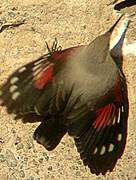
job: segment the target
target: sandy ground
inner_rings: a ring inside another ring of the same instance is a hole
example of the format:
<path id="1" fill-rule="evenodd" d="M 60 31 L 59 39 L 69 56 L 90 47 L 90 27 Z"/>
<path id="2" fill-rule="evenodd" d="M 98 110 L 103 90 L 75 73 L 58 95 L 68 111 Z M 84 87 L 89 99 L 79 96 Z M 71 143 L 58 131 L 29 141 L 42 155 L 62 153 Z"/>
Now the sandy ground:
<path id="1" fill-rule="evenodd" d="M 118 13 L 113 10 L 112 6 L 106 6 L 111 0 L 30 0 L 1 0 L 0 3 L 0 85 L 4 82 L 9 74 L 19 66 L 34 59 L 35 59 L 46 52 L 45 40 L 51 45 L 55 37 L 58 38 L 60 45 L 64 48 L 81 44 L 87 44 L 100 34 L 106 31 L 113 23 L 118 16 Z M 130 107 L 129 114 L 129 126 L 127 142 L 124 154 L 117 164 L 113 172 L 109 173 L 105 176 L 96 176 L 90 173 L 89 169 L 83 166 L 78 154 L 74 145 L 73 139 L 66 135 L 58 147 L 54 151 L 50 152 L 47 151 L 33 140 L 32 135 L 39 123 L 31 124 L 23 124 L 20 120 L 15 122 L 13 119 L 13 115 L 8 115 L 4 108 L 0 108 L 0 180 L 19 180 L 23 179 L 28 180 L 68 180 L 82 180 L 98 180 L 136 180 L 136 119 L 135 121 L 136 114 L 136 57 L 129 55 L 124 58 L 124 71 L 127 77 L 129 94 Z M 136 40 L 136 18 L 134 17 L 127 32 L 126 36 L 130 42 Z M 136 10 L 136 6 L 122 11 L 132 12 Z M 16 27 L 7 27 L 12 24 L 16 24 Z M 25 24 L 19 25 L 22 21 Z"/>

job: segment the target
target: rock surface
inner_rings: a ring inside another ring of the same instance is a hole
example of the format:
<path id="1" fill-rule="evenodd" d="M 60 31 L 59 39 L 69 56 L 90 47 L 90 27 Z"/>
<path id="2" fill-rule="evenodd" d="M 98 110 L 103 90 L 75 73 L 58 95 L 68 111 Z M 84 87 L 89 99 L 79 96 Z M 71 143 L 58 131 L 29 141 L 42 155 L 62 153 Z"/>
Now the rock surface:
<path id="1" fill-rule="evenodd" d="M 45 40 L 51 45 L 55 37 L 58 39 L 63 48 L 83 44 L 87 44 L 100 34 L 104 33 L 114 22 L 119 15 L 113 8 L 112 6 L 108 6 L 110 0 L 71 0 L 67 1 L 63 0 L 11 0 L 12 1 L 4 0 L 0 2 L 0 85 L 4 82 L 9 74 L 12 72 L 18 67 L 38 57 L 46 52 Z M 127 142 L 124 154 L 117 164 L 113 172 L 106 175 L 105 177 L 101 175 L 98 177 L 90 173 L 89 169 L 83 166 L 75 147 L 72 139 L 66 135 L 58 147 L 54 151 L 50 152 L 46 151 L 43 147 L 33 141 L 32 136 L 34 130 L 38 125 L 38 123 L 32 124 L 23 124 L 20 119 L 19 121 L 13 121 L 13 116 L 6 113 L 5 108 L 0 108 L 0 180 L 19 180 L 23 179 L 28 180 L 82 180 L 80 179 L 87 180 L 136 180 L 136 173 L 135 169 L 136 165 L 136 57 L 132 55 L 128 55 L 124 57 L 124 71 L 127 77 L 129 93 L 130 108 L 129 119 L 129 128 Z M 133 42 L 136 38 L 136 17 L 133 18 L 126 35 L 128 42 Z M 132 12 L 136 11 L 136 7 L 125 8 L 123 11 Z"/>

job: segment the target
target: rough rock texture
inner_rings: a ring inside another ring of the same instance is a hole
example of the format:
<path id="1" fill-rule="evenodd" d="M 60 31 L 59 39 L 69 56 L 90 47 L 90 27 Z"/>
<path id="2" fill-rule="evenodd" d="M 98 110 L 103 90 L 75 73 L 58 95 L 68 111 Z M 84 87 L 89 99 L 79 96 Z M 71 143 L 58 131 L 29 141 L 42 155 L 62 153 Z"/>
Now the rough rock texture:
<path id="1" fill-rule="evenodd" d="M 2 84 L 9 74 L 15 70 L 19 66 L 31 61 L 46 52 L 45 40 L 51 45 L 55 37 L 58 39 L 63 48 L 81 44 L 87 44 L 100 34 L 106 31 L 117 18 L 119 16 L 117 12 L 114 11 L 112 6 L 107 6 L 110 2 L 110 0 L 45 0 L 1 0 L 0 3 L 0 84 Z M 41 146 L 33 141 L 32 134 L 39 123 L 31 124 L 23 124 L 20 119 L 18 122 L 13 120 L 14 115 L 8 115 L 5 110 L 5 108 L 0 108 L 0 180 L 19 180 L 23 179 L 28 180 L 76 180 L 87 179 L 96 180 L 135 180 L 136 178 L 136 58 L 132 55 L 127 55 L 124 59 L 124 71 L 127 77 L 129 93 L 130 108 L 128 137 L 125 151 L 122 157 L 118 162 L 113 172 L 106 175 L 105 177 L 101 175 L 98 177 L 90 173 L 89 169 L 83 166 L 75 147 L 72 139 L 66 135 L 58 147 L 54 151 L 50 152 L 47 151 Z M 133 17 L 133 20 L 129 27 L 126 36 L 129 42 L 136 40 L 136 17 Z M 131 7 L 122 10 L 125 11 L 132 12 L 136 10 L 136 7 Z"/>

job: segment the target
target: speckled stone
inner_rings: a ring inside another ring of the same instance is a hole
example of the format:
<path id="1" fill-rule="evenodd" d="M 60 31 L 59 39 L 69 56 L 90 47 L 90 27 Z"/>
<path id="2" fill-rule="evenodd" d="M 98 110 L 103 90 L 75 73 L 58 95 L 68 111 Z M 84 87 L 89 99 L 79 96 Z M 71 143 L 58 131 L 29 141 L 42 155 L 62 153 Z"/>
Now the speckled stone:
<path id="1" fill-rule="evenodd" d="M 62 49 L 83 44 L 84 45 L 89 44 L 94 38 L 103 33 L 113 24 L 119 15 L 113 8 L 113 6 L 108 5 L 112 0 L 62 0 L 11 0 L 0 0 L 0 27 L 5 23 L 13 23 L 18 21 L 18 19 L 25 19 L 25 23 L 22 25 L 17 27 L 4 29 L 0 35 L 0 86 L 7 78 L 9 74 L 13 72 L 19 67 L 38 58 L 47 52 L 45 45 L 46 40 L 51 48 L 54 38 L 57 38 Z M 32 138 L 34 130 L 38 127 L 39 122 L 25 124 L 19 119 L 14 120 L 14 115 L 6 113 L 6 108 L 0 106 L 0 135 L 2 139 L 0 139 L 0 148 L 1 154 L 0 161 L 0 180 L 136 180 L 136 173 L 135 169 L 136 165 L 136 135 L 135 131 L 136 117 L 136 68 L 136 58 L 128 56 L 123 59 L 123 70 L 127 78 L 129 94 L 130 107 L 129 109 L 128 134 L 126 147 L 123 155 L 112 172 L 105 175 L 107 176 L 96 176 L 90 172 L 89 168 L 85 167 L 84 166 L 76 149 L 74 144 L 74 140 L 67 135 L 62 140 L 58 147 L 53 151 L 49 152 L 43 147 L 35 142 Z M 129 42 L 136 40 L 136 17 L 133 17 L 132 21 L 129 26 L 126 36 Z M 136 6 L 126 8 L 120 11 L 135 12 L 136 10 Z"/>
<path id="2" fill-rule="evenodd" d="M 0 163 L 5 162 L 6 159 L 4 155 L 2 154 L 0 154 Z"/>
<path id="3" fill-rule="evenodd" d="M 16 167 L 17 165 L 17 161 L 14 154 L 11 150 L 7 149 L 6 151 L 6 155 L 5 155 L 8 168 L 9 167 Z"/>

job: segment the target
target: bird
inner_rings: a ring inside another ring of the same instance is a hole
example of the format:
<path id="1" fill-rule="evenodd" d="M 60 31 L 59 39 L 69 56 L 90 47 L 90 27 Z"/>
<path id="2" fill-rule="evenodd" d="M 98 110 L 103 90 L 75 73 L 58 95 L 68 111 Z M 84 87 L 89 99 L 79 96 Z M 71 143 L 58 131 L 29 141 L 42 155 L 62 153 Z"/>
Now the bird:
<path id="1" fill-rule="evenodd" d="M 130 15 L 122 15 L 108 31 L 92 40 L 89 45 L 79 45 L 62 50 L 58 45 L 57 39 L 54 42 L 52 48 L 47 47 L 49 52 L 41 56 L 37 59 L 19 68 L 8 77 L 6 81 L 0 86 L 0 98 L 1 106 L 6 106 L 8 113 L 13 113 L 16 115 L 17 119 L 21 117 L 24 122 L 32 122 L 39 121 L 40 125 L 35 129 L 33 136 L 35 141 L 45 147 L 49 151 L 55 149 L 65 134 L 67 134 L 73 137 L 77 150 L 79 153 L 84 165 L 88 167 L 92 173 L 97 175 L 101 174 L 104 175 L 108 172 L 113 170 L 118 160 L 122 155 L 124 151 L 126 143 L 129 106 L 127 88 L 127 82 L 122 67 L 122 46 L 130 20 Z"/>

